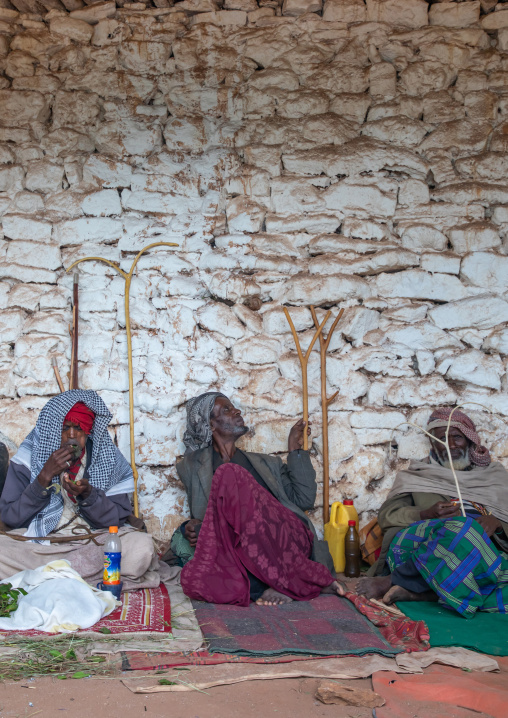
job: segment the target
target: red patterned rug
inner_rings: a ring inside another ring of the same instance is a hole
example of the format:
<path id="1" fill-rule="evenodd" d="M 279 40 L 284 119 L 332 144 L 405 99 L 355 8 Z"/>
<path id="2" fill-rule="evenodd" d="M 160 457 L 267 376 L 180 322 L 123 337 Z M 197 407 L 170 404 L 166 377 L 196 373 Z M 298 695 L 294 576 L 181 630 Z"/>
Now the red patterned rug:
<path id="1" fill-rule="evenodd" d="M 152 634 L 171 634 L 171 610 L 169 594 L 165 585 L 161 583 L 159 587 L 154 589 L 142 589 L 122 593 L 122 605 L 109 615 L 90 628 L 77 630 L 76 635 L 91 634 L 97 634 L 96 637 L 103 637 L 110 634 L 136 634 L 146 636 Z M 0 636 L 13 635 L 20 637 L 44 637 L 48 638 L 62 634 L 51 634 L 34 630 L 28 631 L 0 631 Z"/>
<path id="2" fill-rule="evenodd" d="M 131 652 L 122 654 L 122 670 L 148 670 L 163 669 L 188 665 L 212 665 L 224 663 L 255 663 L 262 664 L 295 662 L 294 661 L 342 657 L 338 654 L 325 656 L 313 654 L 294 654 L 263 656 L 250 656 L 228 653 L 211 653 L 206 650 L 189 653 L 153 653 Z M 415 621 L 405 616 L 397 616 L 364 598 L 349 592 L 346 597 L 355 605 L 356 609 L 378 628 L 384 639 L 393 647 L 406 652 L 425 651 L 430 648 L 428 629 L 424 621 Z M 272 611 L 277 612 L 278 607 L 272 607 Z"/>

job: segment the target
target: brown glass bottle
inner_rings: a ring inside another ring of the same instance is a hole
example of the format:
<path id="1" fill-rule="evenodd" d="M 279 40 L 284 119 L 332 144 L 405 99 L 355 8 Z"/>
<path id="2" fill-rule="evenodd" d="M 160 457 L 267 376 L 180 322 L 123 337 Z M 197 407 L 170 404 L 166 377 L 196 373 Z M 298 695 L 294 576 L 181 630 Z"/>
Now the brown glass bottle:
<path id="1" fill-rule="evenodd" d="M 348 523 L 348 527 L 345 539 L 345 568 L 344 572 L 346 577 L 358 577 L 360 574 L 360 550 L 359 537 L 356 528 L 356 521 L 350 520 Z"/>

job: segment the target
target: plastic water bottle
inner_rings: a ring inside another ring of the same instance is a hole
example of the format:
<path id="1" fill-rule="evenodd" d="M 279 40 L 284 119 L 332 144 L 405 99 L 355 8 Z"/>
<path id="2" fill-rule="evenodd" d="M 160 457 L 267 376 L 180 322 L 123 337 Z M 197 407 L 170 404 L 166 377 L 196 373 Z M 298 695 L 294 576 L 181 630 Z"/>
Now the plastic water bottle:
<path id="1" fill-rule="evenodd" d="M 344 574 L 348 577 L 358 577 L 360 574 L 360 550 L 359 537 L 356 528 L 356 521 L 350 520 L 348 523 L 348 528 L 345 539 L 345 567 Z"/>
<path id="2" fill-rule="evenodd" d="M 122 586 L 121 577 L 121 541 L 118 535 L 118 526 L 110 526 L 108 539 L 105 545 L 104 556 L 104 569 L 102 587 L 103 590 L 111 591 L 119 600 Z"/>

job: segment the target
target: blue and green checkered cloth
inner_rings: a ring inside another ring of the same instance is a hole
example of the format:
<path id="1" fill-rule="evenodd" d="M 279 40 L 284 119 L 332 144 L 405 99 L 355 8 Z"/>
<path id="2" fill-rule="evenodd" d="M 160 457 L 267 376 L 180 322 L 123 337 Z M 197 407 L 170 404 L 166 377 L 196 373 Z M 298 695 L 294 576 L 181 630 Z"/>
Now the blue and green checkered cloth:
<path id="1" fill-rule="evenodd" d="M 477 611 L 508 613 L 508 555 L 498 551 L 480 525 L 472 518 L 458 517 L 446 520 L 432 519 L 416 523 L 398 533 L 391 544 L 387 559 L 391 572 L 411 558 L 426 582 L 438 595 L 442 602 L 466 618 L 472 618 Z"/>

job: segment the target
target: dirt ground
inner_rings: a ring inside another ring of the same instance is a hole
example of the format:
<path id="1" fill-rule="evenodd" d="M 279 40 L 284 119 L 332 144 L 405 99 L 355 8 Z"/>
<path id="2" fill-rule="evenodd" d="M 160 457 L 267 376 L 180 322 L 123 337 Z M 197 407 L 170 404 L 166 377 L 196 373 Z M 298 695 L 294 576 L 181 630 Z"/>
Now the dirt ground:
<path id="1" fill-rule="evenodd" d="M 192 692 L 180 693 L 164 693 L 149 695 L 134 694 L 117 679 L 88 679 L 60 681 L 54 678 L 42 678 L 27 682 L 0 684 L 0 717 L 5 718 L 54 718 L 58 716 L 69 718 L 107 717 L 113 718 L 244 718 L 292 717 L 301 716 L 344 718 L 371 718 L 373 709 L 355 708 L 344 709 L 337 706 L 320 704 L 314 697 L 319 679 L 294 679 L 255 681 L 208 689 L 205 693 Z M 340 682 L 353 684 L 358 687 L 371 688 L 371 679 Z"/>
<path id="2" fill-rule="evenodd" d="M 126 687 L 119 677 L 58 680 L 52 676 L 25 681 L 0 683 L 0 718 L 54 718 L 58 716 L 70 718 L 150 718 L 267 718 L 271 716 L 285 718 L 382 718 L 508 718 L 508 658 L 498 659 L 500 673 L 465 673 L 459 669 L 435 665 L 425 669 L 423 675 L 406 677 L 410 682 L 395 701 L 389 698 L 384 708 L 378 708 L 376 713 L 371 708 L 325 705 L 316 700 L 315 695 L 320 679 L 310 678 L 258 680 L 211 688 L 204 691 L 135 694 Z M 154 685 L 154 677 L 161 678 L 160 674 L 143 673 L 140 680 L 139 672 L 127 671 L 120 676 L 125 680 L 133 680 L 139 685 Z M 351 680 L 339 680 L 335 682 L 357 688 L 372 689 L 372 678 Z M 394 684 L 402 678 L 397 674 L 387 673 L 385 679 Z M 466 698 L 476 685 L 476 702 Z M 459 687 L 452 685 L 457 678 L 461 679 Z M 443 676 L 445 680 L 445 693 L 443 694 Z"/>

